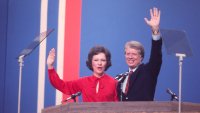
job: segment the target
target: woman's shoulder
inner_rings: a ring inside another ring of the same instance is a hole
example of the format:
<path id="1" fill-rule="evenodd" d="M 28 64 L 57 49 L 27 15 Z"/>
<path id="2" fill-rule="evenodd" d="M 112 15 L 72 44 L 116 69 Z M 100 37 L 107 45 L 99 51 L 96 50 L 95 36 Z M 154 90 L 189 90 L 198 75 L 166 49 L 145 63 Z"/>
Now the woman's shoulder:
<path id="1" fill-rule="evenodd" d="M 105 79 L 115 82 L 117 81 L 110 75 L 106 74 L 104 75 L 105 77 Z"/>

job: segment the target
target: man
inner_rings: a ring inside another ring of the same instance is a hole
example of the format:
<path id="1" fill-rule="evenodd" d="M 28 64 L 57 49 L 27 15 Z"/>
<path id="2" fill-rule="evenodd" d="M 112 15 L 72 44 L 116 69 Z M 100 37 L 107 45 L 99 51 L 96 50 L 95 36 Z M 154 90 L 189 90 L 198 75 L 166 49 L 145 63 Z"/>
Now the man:
<path id="1" fill-rule="evenodd" d="M 148 26 L 149 25 L 152 31 L 152 43 L 150 59 L 149 59 L 148 63 L 144 64 L 143 65 L 142 61 L 144 57 L 144 48 L 140 42 L 134 41 L 127 42 L 125 45 L 125 56 L 126 62 L 129 67 L 128 73 L 127 76 L 123 76 L 124 78 L 118 86 L 118 91 L 119 99 L 122 101 L 153 101 L 156 87 L 158 74 L 159 74 L 162 62 L 162 54 L 161 50 L 162 46 L 162 40 L 160 36 L 159 26 L 160 22 L 160 12 L 161 11 L 156 8 L 152 8 L 154 9 L 150 9 L 150 15 L 151 17 L 149 21 L 146 17 L 144 19 Z"/>

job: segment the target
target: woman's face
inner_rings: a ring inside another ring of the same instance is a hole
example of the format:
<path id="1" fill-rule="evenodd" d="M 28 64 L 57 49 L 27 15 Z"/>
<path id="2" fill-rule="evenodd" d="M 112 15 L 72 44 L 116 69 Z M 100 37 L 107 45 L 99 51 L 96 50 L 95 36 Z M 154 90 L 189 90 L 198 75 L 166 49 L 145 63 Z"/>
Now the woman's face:
<path id="1" fill-rule="evenodd" d="M 92 61 L 93 74 L 97 77 L 101 77 L 104 73 L 106 67 L 107 61 L 106 57 L 104 53 L 100 53 L 98 54 L 93 56 Z"/>

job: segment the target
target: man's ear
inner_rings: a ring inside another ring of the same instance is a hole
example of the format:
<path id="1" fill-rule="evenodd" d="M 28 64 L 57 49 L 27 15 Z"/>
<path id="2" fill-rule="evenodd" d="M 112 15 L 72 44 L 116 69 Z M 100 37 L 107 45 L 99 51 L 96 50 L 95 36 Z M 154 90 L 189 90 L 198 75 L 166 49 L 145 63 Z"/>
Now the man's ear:
<path id="1" fill-rule="evenodd" d="M 142 62 L 144 58 L 141 56 L 141 58 L 140 62 Z"/>

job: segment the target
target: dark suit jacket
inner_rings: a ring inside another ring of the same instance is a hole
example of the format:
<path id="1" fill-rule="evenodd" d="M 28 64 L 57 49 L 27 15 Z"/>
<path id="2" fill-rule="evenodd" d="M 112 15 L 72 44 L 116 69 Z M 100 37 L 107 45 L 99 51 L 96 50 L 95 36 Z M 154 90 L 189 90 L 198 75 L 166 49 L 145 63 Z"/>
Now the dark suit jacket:
<path id="1" fill-rule="evenodd" d="M 160 70 L 162 62 L 162 43 L 162 39 L 161 39 L 157 41 L 152 40 L 152 45 L 150 58 L 148 63 L 139 65 L 139 66 L 136 71 L 132 74 L 129 83 L 129 87 L 127 95 L 126 95 L 122 93 L 122 101 L 153 101 L 154 97 L 157 80 Z M 118 93 L 120 99 L 121 89 L 121 84 L 118 84 Z"/>

